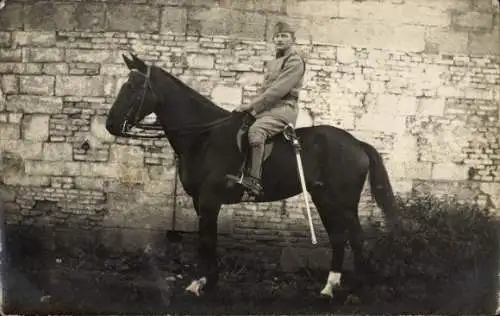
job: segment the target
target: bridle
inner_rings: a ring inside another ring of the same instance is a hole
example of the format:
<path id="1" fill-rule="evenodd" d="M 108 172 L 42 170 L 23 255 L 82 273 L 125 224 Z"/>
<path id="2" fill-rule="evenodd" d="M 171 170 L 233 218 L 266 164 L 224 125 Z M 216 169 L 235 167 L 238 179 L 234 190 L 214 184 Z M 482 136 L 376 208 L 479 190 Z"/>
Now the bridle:
<path id="1" fill-rule="evenodd" d="M 132 98 L 130 107 L 126 114 L 125 119 L 122 125 L 121 131 L 124 136 L 132 137 L 147 138 L 161 138 L 165 137 L 164 133 L 157 133 L 163 130 L 162 126 L 156 123 L 150 124 L 142 123 L 138 122 L 138 115 L 143 107 L 146 95 L 149 89 L 156 101 L 158 100 L 156 95 L 152 87 L 150 78 L 151 76 L 151 66 L 147 64 L 147 70 L 145 74 L 137 70 L 131 70 L 135 73 L 137 73 L 144 77 L 144 82 L 142 88 L 142 95 L 138 106 L 134 106 L 134 102 L 138 98 Z M 157 131 L 153 134 L 146 134 L 132 133 L 131 131 L 133 127 L 147 131 Z"/>
<path id="2" fill-rule="evenodd" d="M 140 123 L 138 121 L 138 114 L 144 105 L 146 94 L 149 88 L 156 101 L 159 101 L 151 85 L 151 65 L 147 65 L 147 70 L 145 74 L 137 70 L 131 70 L 143 76 L 144 80 L 141 100 L 138 106 L 134 106 L 133 102 L 137 99 L 135 97 L 130 101 L 131 105 L 126 114 L 124 122 L 122 125 L 121 131 L 123 136 L 138 138 L 162 138 L 166 137 L 165 132 L 165 128 L 157 122 L 152 124 Z M 230 115 L 205 124 L 202 124 L 185 127 L 181 129 L 169 129 L 168 132 L 174 133 L 179 136 L 183 136 L 203 133 L 228 121 L 233 117 Z M 131 130 L 134 127 L 144 131 L 154 131 L 154 134 L 148 134 L 132 133 Z"/>

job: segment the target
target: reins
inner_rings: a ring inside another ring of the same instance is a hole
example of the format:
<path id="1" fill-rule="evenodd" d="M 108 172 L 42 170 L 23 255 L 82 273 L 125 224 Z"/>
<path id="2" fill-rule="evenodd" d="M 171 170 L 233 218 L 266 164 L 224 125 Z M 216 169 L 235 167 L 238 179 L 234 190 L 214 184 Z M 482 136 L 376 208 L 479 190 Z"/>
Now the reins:
<path id="1" fill-rule="evenodd" d="M 158 124 L 153 124 L 135 123 L 131 124 L 129 119 L 134 113 L 134 122 L 137 122 L 137 115 L 143 106 L 148 87 L 151 91 L 155 99 L 158 99 L 152 87 L 150 79 L 151 73 L 151 65 L 148 65 L 146 74 L 139 71 L 135 71 L 145 77 L 144 81 L 141 101 L 138 107 L 130 106 L 129 110 L 127 111 L 126 118 L 122 126 L 122 134 L 130 137 L 149 138 L 164 138 L 167 133 L 174 133 L 178 136 L 186 136 L 203 133 L 212 129 L 230 120 L 232 117 L 231 115 L 203 124 L 195 124 L 191 126 L 179 128 L 167 128 Z M 163 131 L 165 134 L 146 135 L 142 134 L 130 133 L 130 129 L 134 127 L 148 131 Z"/>

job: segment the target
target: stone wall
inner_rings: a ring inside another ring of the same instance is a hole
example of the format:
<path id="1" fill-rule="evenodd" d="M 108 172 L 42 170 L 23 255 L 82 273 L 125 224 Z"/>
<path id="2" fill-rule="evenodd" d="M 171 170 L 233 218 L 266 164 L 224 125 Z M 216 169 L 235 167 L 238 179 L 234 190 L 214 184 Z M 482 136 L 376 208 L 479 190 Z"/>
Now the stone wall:
<path id="1" fill-rule="evenodd" d="M 131 52 L 170 71 L 196 90 L 228 109 L 250 101 L 262 81 L 265 61 L 271 59 L 270 28 L 279 19 L 287 20 L 297 27 L 298 45 L 308 60 L 305 85 L 300 97 L 301 113 L 298 126 L 326 123 L 342 127 L 376 146 L 384 156 L 397 194 L 412 194 L 423 192 L 457 194 L 463 199 L 498 207 L 500 203 L 499 90 L 500 80 L 499 9 L 491 0 L 365 0 L 311 1 L 287 0 L 260 1 L 222 0 L 37 1 L 10 0 L 0 14 L 0 129 L 1 171 L 0 197 L 6 203 L 8 223 L 76 225 L 80 227 L 110 227 L 194 231 L 198 229 L 195 214 L 176 177 L 172 152 L 166 140 L 137 140 L 115 139 L 104 130 L 105 115 L 127 73 L 120 53 Z M 302 203 L 299 197 L 280 202 L 257 205 L 245 204 L 223 208 L 220 221 L 221 232 L 230 234 L 242 242 L 267 241 L 285 245 L 308 240 L 308 228 L 300 210 Z M 363 219 L 374 219 L 379 214 L 369 195 L 364 194 L 361 205 Z M 324 232 L 315 213 L 316 228 L 324 241 Z"/>

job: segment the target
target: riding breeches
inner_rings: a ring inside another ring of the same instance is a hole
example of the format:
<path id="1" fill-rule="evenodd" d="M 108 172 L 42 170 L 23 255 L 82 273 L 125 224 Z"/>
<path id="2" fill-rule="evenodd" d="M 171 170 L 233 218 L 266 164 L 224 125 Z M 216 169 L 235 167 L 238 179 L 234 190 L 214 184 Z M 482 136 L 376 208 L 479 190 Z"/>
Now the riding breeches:
<path id="1" fill-rule="evenodd" d="M 255 122 L 250 126 L 248 133 L 248 141 L 251 146 L 260 145 L 264 144 L 267 139 L 283 131 L 287 124 L 287 122 L 279 118 L 271 116 L 266 115 L 257 118 Z"/>

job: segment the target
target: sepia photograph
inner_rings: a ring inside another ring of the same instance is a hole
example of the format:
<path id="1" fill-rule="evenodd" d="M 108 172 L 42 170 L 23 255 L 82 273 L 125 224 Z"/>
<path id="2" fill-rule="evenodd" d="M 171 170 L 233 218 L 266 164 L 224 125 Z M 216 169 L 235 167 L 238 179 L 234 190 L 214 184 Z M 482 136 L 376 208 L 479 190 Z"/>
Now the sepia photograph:
<path id="1" fill-rule="evenodd" d="M 148 314 L 281 315 L 353 314 L 374 315 L 500 315 L 500 0 L 0 0 L 0 277 L 0 315 Z"/>

